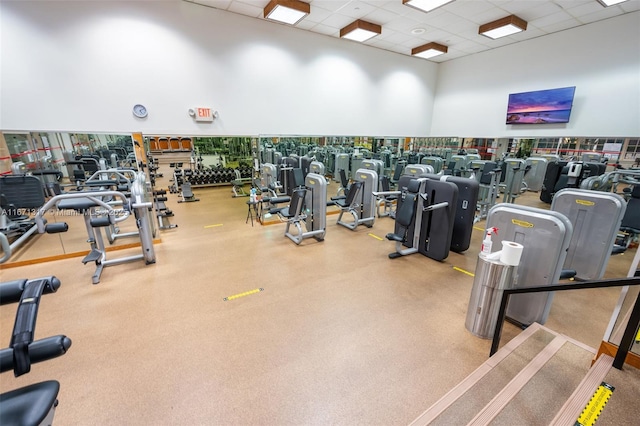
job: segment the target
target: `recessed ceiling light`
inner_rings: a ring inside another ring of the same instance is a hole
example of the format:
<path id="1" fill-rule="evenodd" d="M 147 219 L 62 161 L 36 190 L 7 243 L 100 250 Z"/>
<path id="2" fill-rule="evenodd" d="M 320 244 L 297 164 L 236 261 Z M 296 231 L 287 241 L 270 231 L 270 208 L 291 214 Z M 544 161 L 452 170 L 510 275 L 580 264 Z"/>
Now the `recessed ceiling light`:
<path id="1" fill-rule="evenodd" d="M 479 29 L 479 33 L 493 39 L 499 38 L 514 34 L 523 31 L 527 30 L 527 22 L 520 18 L 514 15 L 511 15 L 480 26 Z"/>
<path id="2" fill-rule="evenodd" d="M 626 1 L 628 0 L 598 0 L 603 6 L 607 7 L 615 5 Z"/>
<path id="3" fill-rule="evenodd" d="M 268 19 L 292 25 L 296 24 L 310 13 L 310 4 L 297 0 L 273 0 L 268 3 L 263 12 L 265 19 Z"/>
<path id="4" fill-rule="evenodd" d="M 411 52 L 412 56 L 417 56 L 422 58 L 427 59 L 447 53 L 449 47 L 438 43 L 432 42 L 424 45 L 413 48 Z"/>
<path id="5" fill-rule="evenodd" d="M 380 25 L 361 20 L 357 20 L 340 30 L 340 37 L 349 39 L 360 42 L 363 42 L 382 33 Z"/>
<path id="6" fill-rule="evenodd" d="M 454 0 L 403 0 L 403 4 L 407 5 L 425 12 L 428 12 L 453 1 Z"/>
<path id="7" fill-rule="evenodd" d="M 411 30 L 411 34 L 418 35 L 425 33 L 426 30 L 423 28 L 416 28 Z"/>

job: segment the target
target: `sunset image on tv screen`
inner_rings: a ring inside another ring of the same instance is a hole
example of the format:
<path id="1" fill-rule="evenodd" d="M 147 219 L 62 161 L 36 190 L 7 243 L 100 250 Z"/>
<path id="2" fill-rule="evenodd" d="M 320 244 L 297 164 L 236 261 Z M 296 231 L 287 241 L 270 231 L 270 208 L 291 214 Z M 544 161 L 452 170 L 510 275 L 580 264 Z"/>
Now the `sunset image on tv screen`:
<path id="1" fill-rule="evenodd" d="M 557 123 L 565 123 L 569 122 L 575 90 L 575 86 L 562 88 L 545 90 L 510 94 L 508 103 L 506 124 L 534 124 Z"/>

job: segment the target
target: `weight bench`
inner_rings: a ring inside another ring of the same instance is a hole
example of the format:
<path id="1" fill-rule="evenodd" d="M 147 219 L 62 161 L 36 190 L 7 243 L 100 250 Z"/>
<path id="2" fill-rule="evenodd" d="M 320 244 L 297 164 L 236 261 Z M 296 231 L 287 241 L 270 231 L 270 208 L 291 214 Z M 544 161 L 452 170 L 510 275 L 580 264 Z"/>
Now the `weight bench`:
<path id="1" fill-rule="evenodd" d="M 244 185 L 247 183 L 252 183 L 252 178 L 242 178 L 241 175 L 240 170 L 236 169 L 234 171 L 237 178 L 231 181 L 232 187 L 233 197 L 245 197 L 250 195 L 244 190 Z"/>
<path id="2" fill-rule="evenodd" d="M 187 182 L 184 182 L 181 186 L 181 195 L 182 199 L 178 201 L 178 203 L 189 202 L 195 202 L 200 201 L 199 199 L 195 198 L 195 196 L 192 191 L 191 184 Z"/>

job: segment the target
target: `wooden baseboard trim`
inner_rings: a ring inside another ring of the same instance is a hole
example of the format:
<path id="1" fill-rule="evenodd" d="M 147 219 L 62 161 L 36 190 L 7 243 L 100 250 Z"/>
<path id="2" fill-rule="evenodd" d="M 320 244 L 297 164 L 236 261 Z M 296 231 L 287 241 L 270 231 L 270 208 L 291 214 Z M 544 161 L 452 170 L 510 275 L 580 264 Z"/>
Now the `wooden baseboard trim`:
<path id="1" fill-rule="evenodd" d="M 616 354 L 617 354 L 618 346 L 608 342 L 602 341 L 596 355 L 593 361 L 594 362 L 599 358 L 601 354 L 605 354 L 615 358 Z M 640 355 L 634 354 L 636 353 L 629 352 L 625 360 L 625 363 L 636 368 L 640 369 Z"/>
<path id="2" fill-rule="evenodd" d="M 86 256 L 90 251 L 78 251 L 80 252 L 75 252 L 39 258 L 13 262 L 1 265 L 0 266 L 0 270 L 43 263 L 72 258 Z M 105 252 L 110 252 L 140 247 L 142 243 L 131 243 L 115 246 L 107 247 Z M 154 239 L 152 244 L 157 244 L 161 243 L 161 239 Z"/>

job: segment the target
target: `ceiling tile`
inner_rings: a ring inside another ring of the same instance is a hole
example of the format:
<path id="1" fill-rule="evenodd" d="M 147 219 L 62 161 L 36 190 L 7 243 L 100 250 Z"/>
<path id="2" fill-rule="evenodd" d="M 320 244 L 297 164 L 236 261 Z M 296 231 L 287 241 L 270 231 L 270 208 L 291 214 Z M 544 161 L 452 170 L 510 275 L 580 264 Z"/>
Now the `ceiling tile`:
<path id="1" fill-rule="evenodd" d="M 365 43 L 369 46 L 408 55 L 412 47 L 435 41 L 449 46 L 448 54 L 434 58 L 432 62 L 440 62 L 542 36 L 569 28 L 594 22 L 640 9 L 640 0 L 631 0 L 622 4 L 606 8 L 595 0 L 457 0 L 428 13 L 403 5 L 401 0 L 302 0 L 311 4 L 311 13 L 294 28 L 335 37 L 339 37 L 339 29 L 360 18 L 383 26 L 382 34 Z M 529 22 L 528 30 L 496 41 L 478 34 L 478 26 L 514 14 Z M 270 0 L 183 0 L 189 3 L 210 7 L 262 19 L 263 9 Z M 412 34 L 411 29 L 424 28 L 424 33 Z"/>
<path id="2" fill-rule="evenodd" d="M 228 9 L 229 11 L 240 14 L 253 17 L 263 17 L 263 13 L 264 7 L 259 7 L 254 4 L 249 4 L 238 1 L 233 1 L 230 5 Z"/>
<path id="3" fill-rule="evenodd" d="M 348 16 L 354 19 L 360 19 L 365 15 L 370 13 L 377 9 L 375 7 L 366 3 L 359 1 L 354 0 L 345 4 L 344 6 L 334 12 L 343 15 Z"/>

